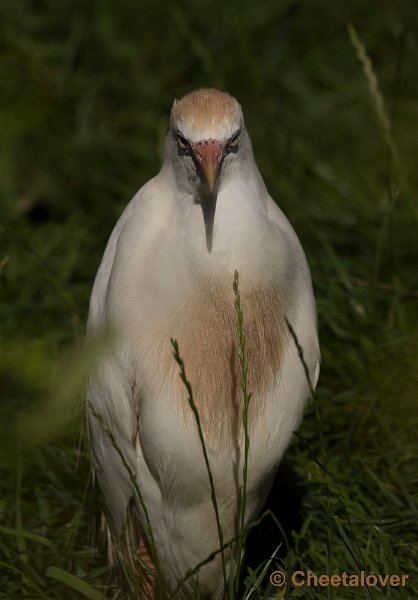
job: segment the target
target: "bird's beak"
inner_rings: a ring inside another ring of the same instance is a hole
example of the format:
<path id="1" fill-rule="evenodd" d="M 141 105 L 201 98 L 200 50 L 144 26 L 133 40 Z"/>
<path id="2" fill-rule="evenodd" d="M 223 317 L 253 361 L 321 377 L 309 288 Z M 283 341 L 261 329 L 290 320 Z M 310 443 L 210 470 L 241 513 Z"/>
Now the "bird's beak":
<path id="1" fill-rule="evenodd" d="M 217 140 L 208 139 L 198 142 L 193 145 L 194 156 L 202 174 L 208 185 L 210 192 L 214 191 L 216 180 L 221 168 L 224 155 L 224 144 Z"/>

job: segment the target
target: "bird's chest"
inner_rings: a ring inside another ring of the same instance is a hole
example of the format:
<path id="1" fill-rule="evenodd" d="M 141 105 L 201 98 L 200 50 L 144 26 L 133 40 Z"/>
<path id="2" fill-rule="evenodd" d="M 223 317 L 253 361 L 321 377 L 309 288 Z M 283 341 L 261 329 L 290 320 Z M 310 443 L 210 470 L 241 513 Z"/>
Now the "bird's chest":
<path id="1" fill-rule="evenodd" d="M 145 327 L 136 350 L 138 359 L 139 405 L 146 403 L 145 411 L 152 418 L 153 412 L 149 408 L 154 406 L 154 414 L 162 410 L 185 423 L 189 422 L 192 416 L 186 388 L 180 377 L 179 367 L 173 355 L 172 340 L 176 340 L 185 369 L 186 376 L 191 385 L 194 401 L 199 412 L 203 430 L 209 442 L 215 447 L 225 438 L 238 440 L 241 436 L 243 395 L 242 388 L 242 365 L 239 358 L 239 351 L 244 342 L 244 359 L 248 369 L 246 377 L 248 390 L 252 395 L 250 406 L 250 421 L 256 420 L 266 401 L 266 397 L 278 377 L 286 338 L 285 322 L 278 294 L 272 291 L 252 290 L 242 295 L 241 302 L 243 317 L 242 331 L 243 337 L 240 344 L 237 313 L 232 292 L 207 290 L 206 292 L 189 299 L 170 315 L 165 314 L 159 325 Z"/>

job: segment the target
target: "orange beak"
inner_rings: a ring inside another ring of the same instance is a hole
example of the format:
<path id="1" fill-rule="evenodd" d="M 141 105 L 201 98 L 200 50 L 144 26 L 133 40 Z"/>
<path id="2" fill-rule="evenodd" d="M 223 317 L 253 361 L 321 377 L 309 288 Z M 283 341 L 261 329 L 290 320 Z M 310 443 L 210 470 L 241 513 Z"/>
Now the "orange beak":
<path id="1" fill-rule="evenodd" d="M 197 142 L 192 145 L 192 147 L 196 161 L 199 166 L 200 170 L 208 185 L 210 191 L 213 192 L 215 187 L 217 177 L 221 168 L 224 155 L 224 144 L 217 140 L 209 139 Z"/>

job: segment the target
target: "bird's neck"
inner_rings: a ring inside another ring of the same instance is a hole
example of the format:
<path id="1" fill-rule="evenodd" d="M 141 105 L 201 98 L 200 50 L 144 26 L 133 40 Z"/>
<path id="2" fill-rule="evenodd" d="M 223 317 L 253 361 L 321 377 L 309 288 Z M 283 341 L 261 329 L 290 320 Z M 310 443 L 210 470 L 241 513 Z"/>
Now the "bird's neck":
<path id="1" fill-rule="evenodd" d="M 240 274 L 242 279 L 257 285 L 269 270 L 264 263 L 268 260 L 272 232 L 266 213 L 266 203 L 267 193 L 263 182 L 254 164 L 256 172 L 237 173 L 221 182 L 219 189 L 215 194 L 202 196 L 178 190 L 173 207 L 173 216 L 177 226 L 172 230 L 176 233 L 175 251 L 181 254 L 183 263 L 187 265 L 191 276 L 199 280 L 232 281 L 236 269 Z"/>

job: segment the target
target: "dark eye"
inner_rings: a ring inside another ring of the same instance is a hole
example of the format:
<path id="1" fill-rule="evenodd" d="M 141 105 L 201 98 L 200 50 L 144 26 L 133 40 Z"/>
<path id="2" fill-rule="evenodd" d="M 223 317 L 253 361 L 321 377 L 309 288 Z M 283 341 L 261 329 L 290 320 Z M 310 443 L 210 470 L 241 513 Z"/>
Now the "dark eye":
<path id="1" fill-rule="evenodd" d="M 240 131 L 238 131 L 231 137 L 228 143 L 227 148 L 229 152 L 236 152 L 238 149 L 239 142 L 240 136 Z"/>
<path id="2" fill-rule="evenodd" d="M 176 138 L 177 144 L 179 151 L 183 154 L 188 154 L 190 151 L 190 147 L 187 141 L 184 137 L 179 134 L 177 134 Z"/>

